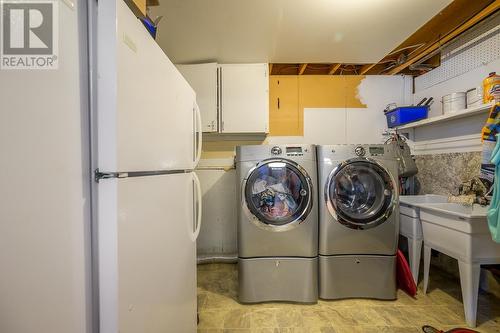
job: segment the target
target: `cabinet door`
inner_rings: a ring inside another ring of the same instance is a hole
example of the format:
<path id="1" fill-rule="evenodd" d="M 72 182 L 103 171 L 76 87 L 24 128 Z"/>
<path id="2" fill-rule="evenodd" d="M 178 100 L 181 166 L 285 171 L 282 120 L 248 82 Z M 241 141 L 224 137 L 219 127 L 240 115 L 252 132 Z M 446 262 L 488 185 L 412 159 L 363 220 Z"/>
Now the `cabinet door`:
<path id="1" fill-rule="evenodd" d="M 303 136 L 302 115 L 299 111 L 298 76 L 271 76 L 269 80 L 270 84 L 269 89 L 269 107 L 270 119 L 269 124 L 270 134 L 274 136 Z"/>
<path id="2" fill-rule="evenodd" d="M 217 113 L 217 63 L 208 63 L 206 64 L 184 65 L 177 65 L 177 67 L 196 93 L 197 102 L 201 113 L 203 132 L 218 132 Z"/>
<path id="3" fill-rule="evenodd" d="M 221 133 L 268 133 L 269 111 L 269 91 L 268 68 L 268 64 L 232 64 L 228 65 L 220 65 L 220 74 L 221 128 Z"/>

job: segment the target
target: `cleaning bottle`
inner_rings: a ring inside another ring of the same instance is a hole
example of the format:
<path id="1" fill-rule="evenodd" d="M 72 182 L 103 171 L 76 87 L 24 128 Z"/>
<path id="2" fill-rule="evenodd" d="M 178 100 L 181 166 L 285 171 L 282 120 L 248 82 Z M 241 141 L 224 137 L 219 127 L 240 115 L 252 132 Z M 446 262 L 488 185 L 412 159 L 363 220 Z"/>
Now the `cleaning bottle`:
<path id="1" fill-rule="evenodd" d="M 500 87 L 500 76 L 495 73 L 497 72 L 491 72 L 488 77 L 483 80 L 483 101 L 485 104 L 490 102 L 494 100 L 494 97 L 491 93 L 492 88 L 499 84 Z"/>

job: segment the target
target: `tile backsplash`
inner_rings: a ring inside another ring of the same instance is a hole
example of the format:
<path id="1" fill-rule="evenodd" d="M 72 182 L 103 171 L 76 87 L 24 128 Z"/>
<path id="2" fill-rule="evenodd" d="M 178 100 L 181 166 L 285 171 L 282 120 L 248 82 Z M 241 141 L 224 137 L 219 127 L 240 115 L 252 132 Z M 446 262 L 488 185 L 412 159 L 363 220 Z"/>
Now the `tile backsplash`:
<path id="1" fill-rule="evenodd" d="M 424 155 L 419 155 L 414 158 L 418 168 L 418 173 L 416 176 L 416 188 L 417 194 L 429 194 L 452 195 L 457 195 L 459 186 L 463 182 L 467 181 L 479 175 L 481 160 L 481 152 L 466 152 L 464 153 L 455 153 Z"/>

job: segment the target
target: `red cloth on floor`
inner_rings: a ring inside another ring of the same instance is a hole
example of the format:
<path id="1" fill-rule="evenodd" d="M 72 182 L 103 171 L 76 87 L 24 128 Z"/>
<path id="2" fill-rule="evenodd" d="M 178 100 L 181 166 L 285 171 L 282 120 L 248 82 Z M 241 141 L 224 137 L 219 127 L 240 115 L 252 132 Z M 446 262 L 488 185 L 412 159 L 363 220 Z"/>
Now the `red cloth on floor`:
<path id="1" fill-rule="evenodd" d="M 397 255 L 397 283 L 398 287 L 404 291 L 409 295 L 413 297 L 417 294 L 417 287 L 415 283 L 408 263 L 403 253 L 398 248 Z"/>

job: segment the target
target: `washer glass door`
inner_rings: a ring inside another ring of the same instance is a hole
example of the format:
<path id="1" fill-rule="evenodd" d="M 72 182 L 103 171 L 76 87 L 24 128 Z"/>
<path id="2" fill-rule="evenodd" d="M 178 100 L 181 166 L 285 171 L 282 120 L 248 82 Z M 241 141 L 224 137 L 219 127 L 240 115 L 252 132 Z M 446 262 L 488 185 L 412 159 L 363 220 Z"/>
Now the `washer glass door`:
<path id="1" fill-rule="evenodd" d="M 277 230 L 289 229 L 301 222 L 306 218 L 312 206 L 312 186 L 310 178 L 302 167 L 291 161 L 283 159 L 266 160 L 261 163 L 251 171 L 247 179 L 244 191 L 246 205 L 251 215 L 252 220 L 260 226 L 271 228 Z"/>
<path id="2" fill-rule="evenodd" d="M 337 221 L 351 228 L 358 229 L 366 229 L 377 226 L 386 221 L 387 217 L 392 213 L 394 206 L 395 184 L 388 172 L 377 162 L 366 159 L 354 159 L 345 162 L 332 172 L 326 190 L 328 208 Z"/>

